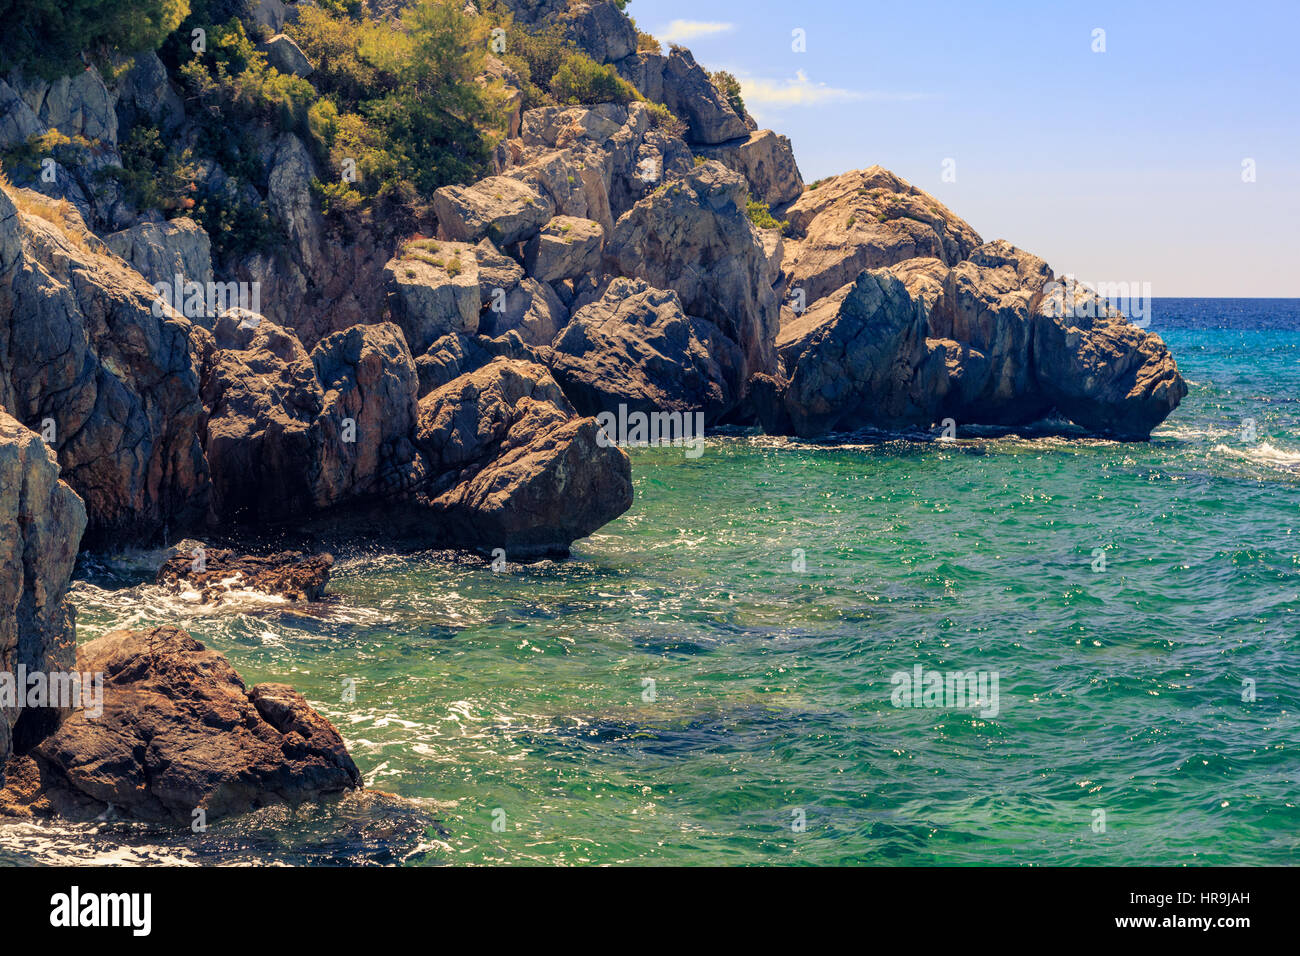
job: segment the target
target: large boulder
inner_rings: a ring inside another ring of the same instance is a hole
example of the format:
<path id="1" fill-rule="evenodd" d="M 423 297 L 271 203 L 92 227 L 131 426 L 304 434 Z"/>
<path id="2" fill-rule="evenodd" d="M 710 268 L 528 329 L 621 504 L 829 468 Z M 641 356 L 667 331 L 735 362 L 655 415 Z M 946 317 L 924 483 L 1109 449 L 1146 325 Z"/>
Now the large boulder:
<path id="1" fill-rule="evenodd" d="M 696 147 L 696 154 L 708 159 L 715 159 L 744 176 L 749 184 L 751 195 L 775 208 L 794 201 L 804 191 L 804 181 L 796 163 L 789 138 L 766 129 L 750 133 L 746 138 L 716 145 Z"/>
<path id="2" fill-rule="evenodd" d="M 865 427 L 928 426 L 945 417 L 962 424 L 1018 426 L 1060 416 L 1095 434 L 1125 439 L 1145 439 L 1186 394 L 1186 386 L 1161 339 L 1136 327 L 1096 294 L 1067 278 L 1056 278 L 1044 261 L 1001 240 L 979 246 L 964 260 L 951 267 L 934 257 L 907 260 L 888 269 L 870 270 L 785 323 L 776 342 L 790 381 L 766 380 L 750 384 L 766 428 L 813 436 Z"/>
<path id="3" fill-rule="evenodd" d="M 1122 439 L 1143 439 L 1176 408 L 1189 391 L 1169 351 L 1159 337 L 1136 326 L 1090 291 L 1067 278 L 1049 285 L 1034 309 L 1034 364 L 1039 385 L 1045 398 L 1064 416 L 1092 432 Z"/>
<path id="4" fill-rule="evenodd" d="M 205 230 L 193 219 L 182 217 L 165 222 L 141 222 L 129 228 L 105 236 L 104 241 L 112 251 L 124 259 L 151 284 L 174 284 L 176 276 L 180 276 L 182 282 L 197 282 L 205 285 L 213 280 L 210 240 Z"/>
<path id="5" fill-rule="evenodd" d="M 257 46 L 266 56 L 268 65 L 283 74 L 304 77 L 309 76 L 314 70 L 307 57 L 293 39 L 284 34 L 277 33 Z"/>
<path id="6" fill-rule="evenodd" d="M 60 477 L 55 457 L 40 437 L 0 410 L 0 671 L 13 681 L 17 700 L 0 705 L 0 785 L 4 782 L 4 765 L 12 751 L 24 752 L 56 727 L 62 715 L 57 708 L 25 709 L 27 685 L 17 686 L 15 671 L 21 666 L 29 673 L 51 674 L 71 671 L 75 659 L 74 609 L 65 599 L 86 517 L 81 500 Z"/>
<path id="7" fill-rule="evenodd" d="M 120 129 L 130 129 L 138 125 L 153 126 L 165 134 L 174 131 L 184 121 L 184 105 L 168 76 L 166 67 L 153 50 L 143 50 L 132 55 L 130 67 L 116 80 L 116 108 Z"/>
<path id="8" fill-rule="evenodd" d="M 529 275 L 541 282 L 553 282 L 587 275 L 599 269 L 601 261 L 605 234 L 600 224 L 591 220 L 566 216 L 556 216 L 536 235 L 524 244 L 524 267 Z"/>
<path id="9" fill-rule="evenodd" d="M 267 682 L 248 689 L 225 657 L 174 626 L 145 631 L 115 631 L 82 646 L 77 655 L 79 671 L 104 675 L 102 714 L 73 713 L 23 761 L 12 762 L 8 790 L 0 800 L 12 812 L 91 820 L 110 810 L 127 819 L 174 823 L 185 827 L 273 804 L 301 805 L 362 787 L 362 779 L 337 730 L 291 687 Z"/>
<path id="10" fill-rule="evenodd" d="M 394 321 L 402 330 L 413 354 L 425 351 L 433 341 L 449 333 L 474 333 L 478 327 L 481 298 L 478 258 L 474 247 L 463 243 L 428 239 L 407 241 L 396 256 L 384 266 L 384 276 L 388 291 L 389 309 Z"/>
<path id="11" fill-rule="evenodd" d="M 615 219 L 670 177 L 688 172 L 694 161 L 687 143 L 652 127 L 652 116 L 646 104 L 637 102 L 624 106 L 613 104 L 538 108 L 525 112 L 518 147 L 512 142 L 513 164 L 506 174 L 527 181 L 551 198 L 560 214 L 596 220 L 609 234 Z"/>
<path id="12" fill-rule="evenodd" d="M 419 394 L 421 399 L 430 392 L 466 374 L 476 371 L 499 357 L 521 360 L 526 362 L 546 365 L 549 359 L 549 350 L 528 345 L 517 331 L 510 331 L 496 337 L 454 334 L 443 337 L 433 344 L 425 354 L 415 358 L 419 380 Z"/>
<path id="13" fill-rule="evenodd" d="M 528 238 L 539 230 L 554 214 L 554 204 L 552 200 L 521 180 L 504 176 L 492 176 L 468 186 L 446 186 L 435 191 L 432 202 L 440 238 L 464 242 L 475 243 L 486 237 L 499 246 L 508 245 Z"/>
<path id="14" fill-rule="evenodd" d="M 667 56 L 654 53 L 632 54 L 615 65 L 620 73 L 649 99 L 662 103 L 687 125 L 686 140 L 693 144 L 716 144 L 747 137 L 750 131 L 743 117 L 738 114 L 704 69 L 697 64 L 689 50 L 674 46 Z"/>
<path id="15" fill-rule="evenodd" d="M 622 59 L 633 52 L 637 45 L 637 32 L 632 22 L 615 4 L 606 0 L 595 0 L 591 2 L 580 1 L 569 6 L 558 19 L 565 36 L 585 51 L 598 63 L 609 63 Z"/>
<path id="16" fill-rule="evenodd" d="M 425 500 L 439 537 L 447 543 L 487 551 L 501 547 L 511 561 L 566 554 L 573 540 L 586 536 L 625 511 L 633 502 L 629 460 L 622 450 L 606 441 L 595 419 L 577 417 L 549 372 L 540 365 L 501 358 L 432 392 L 421 400 L 416 442 L 436 477 Z"/>
<path id="17" fill-rule="evenodd" d="M 50 434 L 66 481 L 84 498 L 88 515 L 87 547 L 119 547 L 158 540 L 166 528 L 175 533 L 200 524 L 207 510 L 208 474 L 200 439 L 204 409 L 199 397 L 199 337 L 192 323 L 161 302 L 156 291 L 90 232 L 76 212 L 26 190 L 0 191 L 0 403 L 22 422 Z"/>
<path id="18" fill-rule="evenodd" d="M 738 373 L 743 360 L 738 347 L 707 321 L 686 316 L 676 292 L 652 288 L 642 279 L 615 278 L 599 300 L 578 310 L 554 344 L 550 367 L 571 401 L 581 414 L 594 416 L 606 411 L 618 414 L 619 406 L 649 414 L 663 412 L 704 413 L 706 422 L 714 422 L 737 404 L 744 384 Z"/>
<path id="19" fill-rule="evenodd" d="M 563 302 L 550 284 L 526 277 L 502 296 L 495 296 L 481 315 L 479 330 L 484 336 L 499 337 L 515 331 L 530 346 L 548 346 L 568 319 L 569 314 Z"/>
<path id="20" fill-rule="evenodd" d="M 709 320 L 741 347 L 745 357 L 744 374 L 773 371 L 776 361 L 773 345 L 779 323 L 777 299 L 768 280 L 769 268 L 761 236 L 746 214 L 747 187 L 744 178 L 714 160 L 700 164 L 683 178 L 667 184 L 639 202 L 619 220 L 606 247 L 606 260 L 618 274 L 643 278 L 654 288 L 676 290 L 687 313 Z"/>
<path id="21" fill-rule="evenodd" d="M 806 188 L 798 200 L 782 213 L 790 222 L 790 232 L 785 244 L 783 270 L 788 278 L 787 288 L 806 306 L 856 279 L 863 270 L 888 267 L 912 258 L 933 257 L 950 266 L 966 258 L 982 241 L 976 232 L 937 200 L 879 166 L 835 176 Z"/>

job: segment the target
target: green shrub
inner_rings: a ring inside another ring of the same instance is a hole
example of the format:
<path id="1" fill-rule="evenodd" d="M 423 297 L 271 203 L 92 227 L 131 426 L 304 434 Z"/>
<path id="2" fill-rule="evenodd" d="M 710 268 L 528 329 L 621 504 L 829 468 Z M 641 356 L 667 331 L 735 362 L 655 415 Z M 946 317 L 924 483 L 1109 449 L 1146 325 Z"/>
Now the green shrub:
<path id="1" fill-rule="evenodd" d="M 551 80 L 550 88 L 558 103 L 571 105 L 584 104 L 613 103 L 625 105 L 643 98 L 631 84 L 622 78 L 612 66 L 605 64 L 598 64 L 587 55 L 580 53 L 571 53 L 565 59 Z"/>
<path id="2" fill-rule="evenodd" d="M 728 71 L 717 71 L 710 74 L 711 79 L 717 88 L 721 91 L 736 114 L 742 118 L 746 116 L 745 106 L 742 96 L 741 86 L 737 78 Z"/>
<path id="3" fill-rule="evenodd" d="M 780 229 L 784 234 L 790 223 L 784 220 L 778 220 L 772 215 L 768 204 L 754 199 L 747 200 L 746 212 L 751 222 L 760 229 L 770 229 L 775 228 Z"/>

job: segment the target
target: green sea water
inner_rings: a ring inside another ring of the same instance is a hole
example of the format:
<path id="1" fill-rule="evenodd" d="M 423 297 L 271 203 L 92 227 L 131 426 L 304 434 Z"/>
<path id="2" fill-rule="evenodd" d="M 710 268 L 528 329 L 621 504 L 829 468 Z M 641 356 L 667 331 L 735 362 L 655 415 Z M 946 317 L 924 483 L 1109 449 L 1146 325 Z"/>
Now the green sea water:
<path id="1" fill-rule="evenodd" d="M 463 864 L 1251 864 L 1295 862 L 1300 851 L 1300 328 L 1295 302 L 1225 318 L 1224 304 L 1165 306 L 1158 329 L 1173 350 L 1192 391 L 1148 444 L 978 434 L 950 444 L 883 435 L 820 446 L 748 434 L 714 436 L 697 460 L 676 449 L 632 449 L 636 502 L 627 514 L 576 546 L 572 559 L 495 570 L 476 557 L 359 552 L 343 557 L 330 588 L 335 599 L 318 607 L 263 601 L 203 611 L 162 594 L 125 561 L 87 557 L 74 593 L 83 641 L 114 627 L 176 622 L 228 656 L 247 681 L 280 680 L 296 686 L 338 726 L 370 787 L 401 796 L 402 802 L 258 813 L 193 834 L 125 824 L 0 830 L 0 862 L 115 861 Z M 895 707 L 891 676 L 915 668 L 997 674 L 996 714 L 965 706 Z"/>

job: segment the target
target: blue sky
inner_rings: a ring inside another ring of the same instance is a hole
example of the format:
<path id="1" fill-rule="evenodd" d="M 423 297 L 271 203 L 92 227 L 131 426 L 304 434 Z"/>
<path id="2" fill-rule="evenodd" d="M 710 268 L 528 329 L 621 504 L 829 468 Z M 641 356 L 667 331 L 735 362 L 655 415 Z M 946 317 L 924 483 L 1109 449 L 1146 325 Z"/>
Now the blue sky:
<path id="1" fill-rule="evenodd" d="M 760 124 L 790 136 L 806 180 L 879 163 L 935 195 L 989 239 L 1006 238 L 1087 282 L 1150 282 L 1153 296 L 1300 296 L 1300 2 L 1199 3 L 1129 2 L 844 2 L 768 0 L 633 0 L 626 9 L 644 31 L 687 45 L 706 69 L 728 69 L 742 79 L 748 106 Z M 805 31 L 806 53 L 791 50 L 794 29 Z M 1242 182 L 1244 160 L 1254 160 L 1255 182 Z M 1095 29 L 1105 30 L 1105 52 L 1093 52 Z M 956 181 L 943 181 L 944 161 L 951 159 Z"/>

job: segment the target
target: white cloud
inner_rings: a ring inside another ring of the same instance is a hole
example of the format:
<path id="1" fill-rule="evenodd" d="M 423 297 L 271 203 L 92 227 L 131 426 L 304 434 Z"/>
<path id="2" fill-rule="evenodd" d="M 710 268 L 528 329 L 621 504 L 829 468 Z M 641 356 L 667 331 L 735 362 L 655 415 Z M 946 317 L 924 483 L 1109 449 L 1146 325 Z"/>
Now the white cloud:
<path id="1" fill-rule="evenodd" d="M 680 43 L 700 37 L 729 32 L 735 29 L 735 24 L 727 22 L 698 21 L 678 19 L 671 21 L 668 27 L 656 33 L 656 37 L 665 43 Z"/>
<path id="2" fill-rule="evenodd" d="M 759 77 L 738 76 L 746 106 L 761 109 L 781 109 L 793 107 L 806 107 L 837 103 L 868 100 L 877 101 L 922 99 L 928 95 L 923 93 L 894 93 L 879 91 L 862 91 L 839 88 L 811 81 L 803 70 L 798 70 L 793 79 L 775 79 Z"/>

